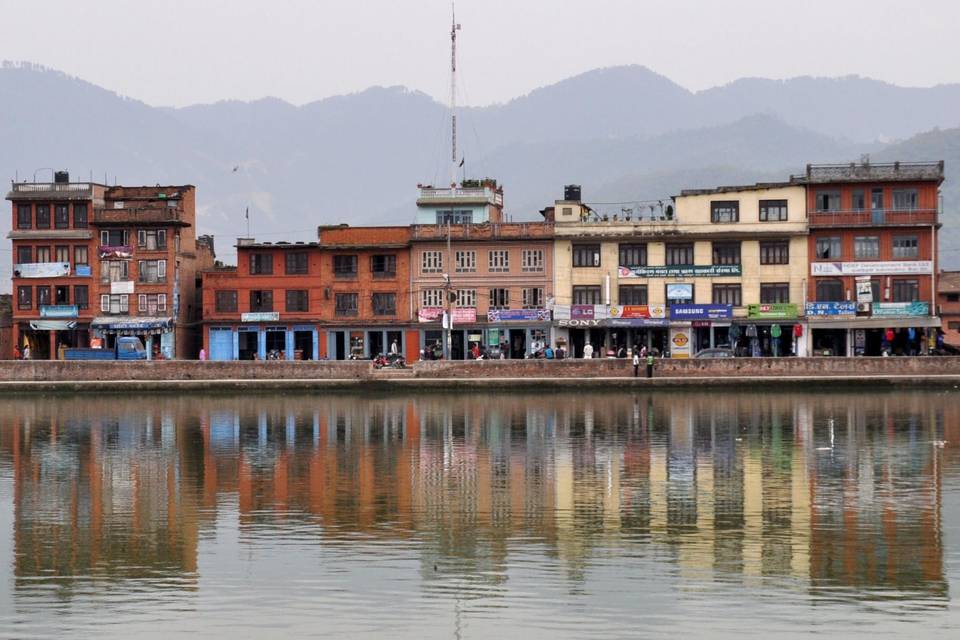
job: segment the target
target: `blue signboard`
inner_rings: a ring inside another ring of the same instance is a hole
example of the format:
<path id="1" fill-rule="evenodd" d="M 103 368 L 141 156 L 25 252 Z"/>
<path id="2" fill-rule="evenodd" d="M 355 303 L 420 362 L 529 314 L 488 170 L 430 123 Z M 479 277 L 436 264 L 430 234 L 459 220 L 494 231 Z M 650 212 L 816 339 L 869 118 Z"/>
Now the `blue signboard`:
<path id="1" fill-rule="evenodd" d="M 671 320 L 707 320 L 730 319 L 733 315 L 733 309 L 732 305 L 709 304 L 674 304 L 669 307 Z"/>
<path id="2" fill-rule="evenodd" d="M 857 303 L 852 302 L 808 302 L 805 306 L 805 312 L 807 316 L 856 316 Z"/>
<path id="3" fill-rule="evenodd" d="M 75 275 L 81 277 L 91 277 L 91 267 L 88 265 L 76 265 L 75 270 Z"/>
<path id="4" fill-rule="evenodd" d="M 78 317 L 78 305 L 40 305 L 40 314 L 41 318 L 74 318 Z"/>
<path id="5" fill-rule="evenodd" d="M 504 309 L 502 310 L 492 310 L 488 311 L 488 322 L 515 321 L 550 321 L 550 311 L 545 309 Z"/>

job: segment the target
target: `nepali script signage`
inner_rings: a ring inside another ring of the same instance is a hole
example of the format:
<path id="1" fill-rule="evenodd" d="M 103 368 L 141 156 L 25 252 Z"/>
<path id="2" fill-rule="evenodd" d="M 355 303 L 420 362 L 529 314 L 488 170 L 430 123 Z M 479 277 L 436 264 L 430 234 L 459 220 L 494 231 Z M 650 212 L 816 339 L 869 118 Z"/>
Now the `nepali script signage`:
<path id="1" fill-rule="evenodd" d="M 661 319 L 666 317 L 666 305 L 614 305 L 609 307 L 609 317 L 612 319 L 638 319 L 659 318 Z"/>
<path id="2" fill-rule="evenodd" d="M 51 262 L 47 263 L 22 263 L 14 265 L 14 276 L 22 278 L 40 278 L 66 276 L 70 275 L 70 266 L 69 262 Z"/>
<path id="3" fill-rule="evenodd" d="M 503 309 L 499 310 L 488 310 L 487 317 L 488 322 L 523 321 L 532 321 L 537 322 L 550 321 L 550 311 L 545 309 Z"/>
<path id="4" fill-rule="evenodd" d="M 279 312 L 250 312 L 250 313 L 241 313 L 241 322 L 275 322 L 279 321 Z"/>
<path id="5" fill-rule="evenodd" d="M 679 277 L 708 277 L 741 276 L 741 265 L 688 265 L 686 266 L 655 266 L 619 267 L 618 272 L 620 278 Z"/>
<path id="6" fill-rule="evenodd" d="M 908 317 L 925 316 L 929 315 L 929 304 L 925 302 L 900 302 L 896 303 L 873 303 L 871 313 L 872 317 Z"/>
<path id="7" fill-rule="evenodd" d="M 78 305 L 40 305 L 40 312 L 41 318 L 74 318 L 78 317 Z"/>
<path id="8" fill-rule="evenodd" d="M 731 305 L 708 304 L 674 304 L 670 306 L 670 320 L 709 320 L 728 319 L 733 317 L 733 309 Z"/>
<path id="9" fill-rule="evenodd" d="M 805 312 L 808 317 L 812 316 L 849 317 L 855 317 L 857 309 L 857 302 L 808 302 L 805 306 Z"/>
<path id="10" fill-rule="evenodd" d="M 842 276 L 873 275 L 932 274 L 933 270 L 932 261 L 918 260 L 914 261 L 876 261 L 854 262 L 811 262 L 811 276 Z"/>
<path id="11" fill-rule="evenodd" d="M 477 320 L 476 309 L 472 307 L 460 307 L 451 309 L 452 317 L 454 324 L 475 323 Z M 418 310 L 418 321 L 422 323 L 437 322 L 443 320 L 444 310 L 442 307 L 425 307 Z"/>
<path id="12" fill-rule="evenodd" d="M 765 319 L 790 319 L 797 318 L 798 314 L 798 308 L 796 303 L 768 303 L 766 304 L 753 304 L 747 305 L 748 313 L 748 318 Z"/>

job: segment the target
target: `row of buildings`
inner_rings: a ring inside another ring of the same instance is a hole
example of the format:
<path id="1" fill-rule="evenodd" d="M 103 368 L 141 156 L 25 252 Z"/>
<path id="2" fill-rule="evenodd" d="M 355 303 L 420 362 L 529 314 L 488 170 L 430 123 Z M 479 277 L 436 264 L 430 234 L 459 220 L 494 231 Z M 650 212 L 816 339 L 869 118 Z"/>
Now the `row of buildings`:
<path id="1" fill-rule="evenodd" d="M 866 163 L 811 166 L 781 182 L 685 191 L 668 201 L 611 211 L 584 203 L 578 186 L 572 186 L 534 222 L 508 222 L 503 212 L 503 189 L 493 180 L 468 181 L 449 187 L 420 186 L 414 224 L 388 227 L 320 226 L 315 242 L 258 242 L 252 238 L 237 239 L 237 267 L 214 267 L 212 238 L 195 238 L 194 187 L 109 187 L 87 183 L 15 184 L 8 195 L 14 214 L 14 340 L 30 340 L 38 357 L 53 356 L 60 343 L 82 344 L 124 333 L 140 333 L 152 339 L 165 357 L 194 357 L 202 344 L 209 359 L 367 359 L 396 345 L 411 361 L 443 352 L 452 359 L 469 358 L 473 344 L 511 358 L 523 357 L 542 344 L 564 345 L 570 355 L 580 356 L 588 342 L 598 356 L 643 345 L 675 357 L 689 357 L 704 348 L 729 346 L 746 355 L 872 355 L 927 352 L 941 323 L 936 296 L 937 245 L 944 163 Z M 443 349 L 444 325 L 450 324 L 450 341 Z"/>

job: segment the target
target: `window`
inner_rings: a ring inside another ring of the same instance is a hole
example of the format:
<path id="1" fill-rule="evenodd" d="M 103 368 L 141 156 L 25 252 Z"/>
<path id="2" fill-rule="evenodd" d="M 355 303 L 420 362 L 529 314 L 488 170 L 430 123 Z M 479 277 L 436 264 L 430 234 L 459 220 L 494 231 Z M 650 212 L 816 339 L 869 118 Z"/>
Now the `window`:
<path id="1" fill-rule="evenodd" d="M 436 216 L 437 224 L 471 224 L 473 212 L 467 208 L 463 210 L 438 210 Z"/>
<path id="2" fill-rule="evenodd" d="M 270 290 L 251 290 L 249 296 L 251 312 L 273 312 L 273 292 Z"/>
<path id="3" fill-rule="evenodd" d="M 913 210 L 917 209 L 918 203 L 918 194 L 917 189 L 895 189 L 893 192 L 893 206 L 894 210 L 901 211 Z"/>
<path id="4" fill-rule="evenodd" d="M 74 304 L 80 309 L 89 309 L 89 291 L 87 285 L 74 285 Z"/>
<path id="5" fill-rule="evenodd" d="M 840 194 L 839 190 L 817 190 L 815 200 L 816 211 L 824 212 L 833 211 L 838 211 L 841 209 Z"/>
<path id="6" fill-rule="evenodd" d="M 741 284 L 714 284 L 712 290 L 712 299 L 714 304 L 719 304 L 737 306 L 741 306 Z"/>
<path id="7" fill-rule="evenodd" d="M 458 307 L 467 308 L 475 308 L 477 305 L 477 289 L 458 289 L 456 293 L 455 305 Z"/>
<path id="8" fill-rule="evenodd" d="M 713 265 L 739 265 L 741 262 L 741 249 L 740 242 L 712 242 Z"/>
<path id="9" fill-rule="evenodd" d="M 308 273 L 308 254 L 305 252 L 287 252 L 285 255 L 285 273 L 288 275 L 303 275 Z"/>
<path id="10" fill-rule="evenodd" d="M 123 247 L 127 246 L 127 230 L 101 230 L 101 245 L 109 247 Z"/>
<path id="11" fill-rule="evenodd" d="M 238 295 L 236 290 L 220 290 L 215 292 L 215 312 L 236 312 L 238 307 Z"/>
<path id="12" fill-rule="evenodd" d="M 23 264 L 32 263 L 33 257 L 32 247 L 28 246 L 18 246 L 17 249 L 17 264 Z"/>
<path id="13" fill-rule="evenodd" d="M 893 302 L 913 302 L 920 300 L 919 291 L 919 281 L 914 279 L 904 280 L 893 280 Z"/>
<path id="14" fill-rule="evenodd" d="M 33 303 L 32 286 L 20 286 L 17 291 L 18 309 L 23 310 L 28 310 L 32 309 Z"/>
<path id="15" fill-rule="evenodd" d="M 875 259 L 879 258 L 880 251 L 879 246 L 879 236 L 857 236 L 854 242 L 854 254 L 856 259 Z"/>
<path id="16" fill-rule="evenodd" d="M 884 196 L 882 188 L 877 188 L 871 190 L 871 206 L 873 210 L 884 210 Z"/>
<path id="17" fill-rule="evenodd" d="M 489 272 L 509 272 L 509 251 L 505 250 L 491 250 L 488 254 L 488 266 Z"/>
<path id="18" fill-rule="evenodd" d="M 443 264 L 442 253 L 439 251 L 423 251 L 421 258 L 421 273 L 441 273 L 443 269 Z"/>
<path id="19" fill-rule="evenodd" d="M 155 315 L 166 312 L 167 308 L 167 298 L 166 294 L 138 294 L 138 311 L 140 315 Z"/>
<path id="20" fill-rule="evenodd" d="M 818 237 L 816 240 L 816 259 L 837 259 L 841 258 L 841 237 Z"/>
<path id="21" fill-rule="evenodd" d="M 65 229 L 69 228 L 69 205 L 65 204 L 57 204 L 54 208 L 54 225 L 56 229 Z"/>
<path id="22" fill-rule="evenodd" d="M 522 288 L 522 307 L 525 309 L 539 309 L 544 307 L 544 293 L 543 288 L 535 287 L 530 288 Z"/>
<path id="23" fill-rule="evenodd" d="M 960 330 L 960 322 L 953 321 L 949 321 L 951 322 L 948 322 L 948 329 L 951 330 L 956 331 Z"/>
<path id="24" fill-rule="evenodd" d="M 87 204 L 74 204 L 74 228 L 79 229 L 83 229 L 88 227 L 88 219 Z"/>
<path id="25" fill-rule="evenodd" d="M 74 262 L 75 266 L 83 265 L 84 266 L 89 266 L 88 250 L 87 246 L 81 245 L 76 245 L 74 248 Z"/>
<path id="26" fill-rule="evenodd" d="M 138 231 L 138 247 L 147 250 L 161 250 L 166 249 L 166 230 L 142 229 Z"/>
<path id="27" fill-rule="evenodd" d="M 129 312 L 129 298 L 128 294 L 103 294 L 101 297 L 101 312 L 109 314 L 125 314 Z"/>
<path id="28" fill-rule="evenodd" d="M 619 247 L 619 266 L 626 267 L 635 267 L 646 266 L 647 262 L 647 248 L 646 244 L 621 244 Z"/>
<path id="29" fill-rule="evenodd" d="M 373 293 L 372 298 L 373 314 L 379 316 L 392 316 L 396 315 L 396 293 Z"/>
<path id="30" fill-rule="evenodd" d="M 396 254 L 384 254 L 382 255 L 375 255 L 371 256 L 371 271 L 374 278 L 383 279 L 396 278 L 397 260 Z"/>
<path id="31" fill-rule="evenodd" d="M 647 286 L 643 285 L 623 285 L 619 286 L 618 295 L 619 305 L 648 305 Z"/>
<path id="32" fill-rule="evenodd" d="M 789 241 L 762 241 L 759 243 L 760 257 L 760 264 L 763 265 L 789 264 Z"/>
<path id="33" fill-rule="evenodd" d="M 683 244 L 667 244 L 665 248 L 665 264 L 669 266 L 690 266 L 694 264 L 694 247 L 693 243 L 685 243 Z"/>
<path id="34" fill-rule="evenodd" d="M 503 288 L 494 288 L 489 290 L 489 309 L 509 309 L 510 304 L 509 295 L 509 289 Z"/>
<path id="35" fill-rule="evenodd" d="M 523 272 L 544 272 L 544 251 L 540 249 L 524 249 L 521 254 L 522 260 L 521 266 Z"/>
<path id="36" fill-rule="evenodd" d="M 45 285 L 46 286 L 36 286 L 36 292 L 37 304 L 38 308 L 43 306 L 47 306 L 51 304 L 51 292 L 50 287 Z"/>
<path id="37" fill-rule="evenodd" d="M 426 308 L 435 308 L 443 306 L 443 289 L 423 289 L 421 292 L 421 307 Z"/>
<path id="38" fill-rule="evenodd" d="M 600 245 L 596 244 L 590 245 L 574 245 L 572 250 L 573 252 L 573 267 L 599 267 L 601 263 Z"/>
<path id="39" fill-rule="evenodd" d="M 273 255 L 269 253 L 251 253 L 249 256 L 249 273 L 252 275 L 267 275 L 273 273 Z"/>
<path id="40" fill-rule="evenodd" d="M 788 221 L 788 209 L 787 200 L 760 200 L 759 205 L 759 221 Z"/>
<path id="41" fill-rule="evenodd" d="M 51 263 L 51 251 L 49 246 L 44 246 L 42 247 L 36 247 L 36 262 L 41 263 Z"/>
<path id="42" fill-rule="evenodd" d="M 38 204 L 36 207 L 36 228 L 41 229 L 50 229 L 50 210 L 49 205 L 43 204 Z"/>
<path id="43" fill-rule="evenodd" d="M 845 300 L 844 288 L 842 280 L 837 279 L 819 279 L 816 283 L 816 301 L 829 302 L 840 302 Z"/>
<path id="44" fill-rule="evenodd" d="M 166 260 L 139 260 L 139 281 L 145 283 L 161 283 L 166 281 Z"/>
<path id="45" fill-rule="evenodd" d="M 601 304 L 601 286 L 574 286 L 572 292 L 573 305 L 592 305 Z"/>
<path id="46" fill-rule="evenodd" d="M 918 238 L 915 234 L 908 236 L 894 236 L 892 242 L 892 254 L 893 258 L 915 258 L 919 257 L 919 251 Z"/>
<path id="47" fill-rule="evenodd" d="M 70 298 L 70 289 L 68 285 L 58 285 L 54 287 L 54 303 L 57 305 L 68 305 Z"/>
<path id="48" fill-rule="evenodd" d="M 28 204 L 19 204 L 17 210 L 17 229 L 30 229 L 33 227 L 32 212 L 32 207 Z"/>
<path id="49" fill-rule="evenodd" d="M 711 201 L 711 222 L 716 223 L 731 223 L 739 221 L 739 201 Z"/>
<path id="50" fill-rule="evenodd" d="M 307 290 L 286 290 L 286 304 L 285 308 L 287 312 L 307 312 L 309 309 L 309 296 Z"/>
<path id="51" fill-rule="evenodd" d="M 59 245 L 55 247 L 55 261 L 59 263 L 70 263 L 70 246 Z"/>
<path id="52" fill-rule="evenodd" d="M 357 255 L 336 255 L 333 257 L 334 273 L 336 278 L 345 279 L 355 278 L 357 275 L 357 269 L 358 259 Z"/>
<path id="53" fill-rule="evenodd" d="M 946 301 L 949 302 L 960 302 L 960 293 L 950 293 L 946 294 Z"/>
<path id="54" fill-rule="evenodd" d="M 101 282 L 111 282 L 126 281 L 129 279 L 128 274 L 128 261 L 104 261 L 100 263 L 101 269 Z"/>
<path id="55" fill-rule="evenodd" d="M 350 317 L 358 315 L 358 293 L 337 293 L 335 296 L 335 315 L 339 317 Z"/>
<path id="56" fill-rule="evenodd" d="M 865 208 L 865 192 L 861 189 L 856 189 L 851 192 L 851 209 L 854 211 L 863 211 Z"/>
<path id="57" fill-rule="evenodd" d="M 789 303 L 789 283 L 773 283 L 763 284 L 760 285 L 760 304 Z"/>
<path id="58" fill-rule="evenodd" d="M 476 272 L 476 251 L 458 251 L 455 252 L 455 269 L 457 273 Z"/>
<path id="59" fill-rule="evenodd" d="M 874 302 L 878 302 L 882 300 L 881 295 L 881 288 L 882 284 L 881 279 L 874 278 L 870 280 L 872 300 Z"/>

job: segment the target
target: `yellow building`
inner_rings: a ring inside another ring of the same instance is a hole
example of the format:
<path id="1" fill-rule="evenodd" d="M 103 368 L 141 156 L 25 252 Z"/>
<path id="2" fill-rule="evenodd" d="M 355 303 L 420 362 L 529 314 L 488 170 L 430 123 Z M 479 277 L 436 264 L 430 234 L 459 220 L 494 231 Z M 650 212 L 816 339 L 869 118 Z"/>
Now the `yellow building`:
<path id="1" fill-rule="evenodd" d="M 674 357 L 689 357 L 704 348 L 729 346 L 766 355 L 805 354 L 805 340 L 793 340 L 793 328 L 804 305 L 807 265 L 806 196 L 804 186 L 787 183 L 766 183 L 753 185 L 684 191 L 669 202 L 648 203 L 603 214 L 579 200 L 579 189 L 568 189 L 564 199 L 542 213 L 555 223 L 554 341 L 567 344 L 569 354 L 580 358 L 589 342 L 596 357 L 643 345 L 670 353 Z"/>

